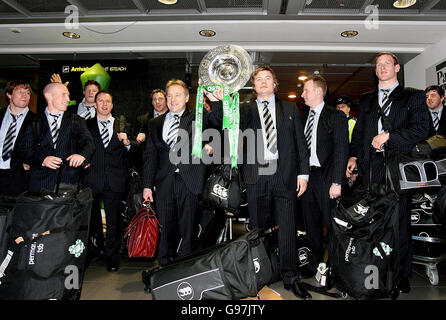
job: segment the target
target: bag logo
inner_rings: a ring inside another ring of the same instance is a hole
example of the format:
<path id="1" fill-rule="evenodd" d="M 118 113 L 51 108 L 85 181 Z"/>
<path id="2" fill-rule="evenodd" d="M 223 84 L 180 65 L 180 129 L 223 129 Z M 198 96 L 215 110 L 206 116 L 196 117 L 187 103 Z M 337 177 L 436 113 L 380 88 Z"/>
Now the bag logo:
<path id="1" fill-rule="evenodd" d="M 258 273 L 260 271 L 260 267 L 259 258 L 255 258 L 254 260 L 253 258 L 253 261 L 255 269 L 255 273 Z"/>
<path id="2" fill-rule="evenodd" d="M 222 186 L 218 184 L 215 184 L 214 186 L 211 194 L 212 194 L 218 197 L 218 198 L 226 200 L 228 197 L 228 189 L 227 189 Z"/>
<path id="3" fill-rule="evenodd" d="M 79 239 L 75 242 L 75 244 L 70 246 L 68 250 L 70 254 L 72 254 L 77 258 L 82 254 L 85 248 L 85 246 L 83 242 Z"/>
<path id="4" fill-rule="evenodd" d="M 354 209 L 355 213 L 356 213 L 360 215 L 365 216 L 365 215 L 368 211 L 369 210 L 369 206 L 364 206 L 358 203 L 357 207 L 355 208 Z"/>
<path id="5" fill-rule="evenodd" d="M 350 253 L 353 254 L 355 254 L 355 246 L 352 245 L 353 243 L 354 238 L 350 238 L 348 246 L 345 252 L 345 261 L 348 262 L 349 262 L 349 257 Z"/>
<path id="6" fill-rule="evenodd" d="M 387 256 L 391 255 L 389 254 L 394 250 L 391 247 L 383 242 L 380 242 L 380 244 L 382 248 L 386 255 Z M 383 258 L 381 254 L 378 249 L 378 248 L 375 247 L 373 250 L 374 255 L 380 257 L 382 260 Z"/>
<path id="7" fill-rule="evenodd" d="M 194 291 L 190 283 L 186 282 L 181 282 L 177 288 L 177 293 L 178 297 L 182 300 L 192 300 L 192 299 L 194 295 Z"/>
<path id="8" fill-rule="evenodd" d="M 301 265 L 303 265 L 307 263 L 308 256 L 307 251 L 309 249 L 305 248 L 300 248 L 298 252 L 298 258 Z"/>
<path id="9" fill-rule="evenodd" d="M 417 212 L 412 212 L 411 215 L 411 223 L 413 224 L 417 224 L 420 220 L 420 214 Z"/>

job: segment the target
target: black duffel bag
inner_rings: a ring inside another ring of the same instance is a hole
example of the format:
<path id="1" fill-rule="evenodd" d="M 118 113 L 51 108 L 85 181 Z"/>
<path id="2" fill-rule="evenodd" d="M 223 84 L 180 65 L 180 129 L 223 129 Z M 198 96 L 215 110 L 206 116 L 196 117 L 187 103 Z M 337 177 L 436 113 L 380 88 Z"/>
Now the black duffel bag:
<path id="1" fill-rule="evenodd" d="M 439 224 L 441 224 L 443 229 L 445 230 L 446 228 L 446 186 L 443 186 L 438 193 L 433 205 L 433 213 L 432 218 L 434 223 Z"/>
<path id="2" fill-rule="evenodd" d="M 346 293 L 356 299 L 373 299 L 387 297 L 397 298 L 398 294 L 396 286 L 399 280 L 398 231 L 398 218 L 399 198 L 394 192 L 382 193 L 373 193 L 359 189 L 346 198 L 341 198 L 336 207 L 332 211 L 332 220 L 329 245 L 329 263 L 334 279 L 334 286 L 339 290 Z"/>
<path id="3" fill-rule="evenodd" d="M 17 197 L 13 213 L 9 243 L 9 248 L 13 253 L 12 259 L 5 271 L 5 276 L 0 286 L 0 299 L 79 299 L 85 264 L 92 199 L 92 192 L 90 188 L 80 190 L 79 185 L 62 185 L 57 184 L 55 192 L 43 191 L 39 193 L 25 192 Z M 72 279 L 68 275 L 73 275 Z"/>
<path id="4" fill-rule="evenodd" d="M 273 229 L 262 230 L 256 229 L 236 239 L 231 241 L 183 258 L 170 264 L 148 272 L 143 272 L 143 281 L 151 290 L 153 299 L 158 300 L 227 300 L 254 297 L 267 284 L 278 279 L 274 279 L 276 266 L 272 266 L 268 251 L 265 246 L 265 234 L 271 233 Z"/>
<path id="5" fill-rule="evenodd" d="M 241 205 L 245 203 L 245 188 L 240 174 L 238 168 L 233 168 L 229 165 L 221 165 L 216 167 L 207 180 L 203 192 L 203 204 L 208 207 L 214 209 L 220 208 L 232 213 L 235 214 L 239 211 Z"/>

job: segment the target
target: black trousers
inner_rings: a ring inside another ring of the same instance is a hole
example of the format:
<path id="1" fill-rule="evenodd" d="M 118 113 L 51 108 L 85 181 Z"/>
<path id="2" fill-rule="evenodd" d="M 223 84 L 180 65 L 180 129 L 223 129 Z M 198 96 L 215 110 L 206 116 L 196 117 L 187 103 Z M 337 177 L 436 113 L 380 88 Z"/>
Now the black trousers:
<path id="1" fill-rule="evenodd" d="M 413 251 L 412 242 L 412 237 L 410 217 L 412 198 L 410 195 L 400 195 L 399 204 L 399 210 L 398 214 L 399 218 L 399 244 L 400 276 L 406 278 L 411 276 L 412 270 Z M 374 152 L 371 156 L 372 183 L 378 183 L 385 184 L 386 170 L 383 153 L 378 153 Z"/>
<path id="2" fill-rule="evenodd" d="M 256 184 L 248 184 L 246 188 L 248 204 L 248 209 L 251 223 L 254 228 L 267 228 L 276 225 L 279 227 L 278 238 L 279 241 L 280 265 L 281 272 L 284 284 L 291 284 L 300 277 L 297 269 L 296 228 L 296 190 L 291 191 L 286 188 L 278 171 L 277 173 L 270 175 L 259 175 L 258 180 Z"/>
<path id="3" fill-rule="evenodd" d="M 27 180 L 27 176 L 22 173 L 17 173 L 10 169 L 0 169 L 0 194 L 11 196 L 17 196 L 21 193 L 27 190 L 28 185 Z"/>
<path id="4" fill-rule="evenodd" d="M 329 198 L 329 189 L 332 184 L 325 179 L 320 168 L 312 167 L 310 174 L 306 192 L 302 196 L 302 204 L 304 225 L 309 243 L 309 245 L 311 252 L 309 263 L 310 269 L 315 272 L 319 263 L 323 262 L 324 254 L 324 244 L 323 223 L 325 223 L 328 232 L 330 232 L 331 215 L 331 211 L 336 201 Z"/>
<path id="5" fill-rule="evenodd" d="M 190 192 L 179 174 L 175 174 L 172 193 L 165 197 L 161 197 L 155 193 L 156 211 L 161 225 L 158 258 L 159 265 L 164 265 L 174 260 L 177 255 L 177 250 L 179 246 L 178 256 L 190 254 L 193 250 L 195 245 L 197 224 L 197 212 L 199 203 L 198 196 Z"/>
<path id="6" fill-rule="evenodd" d="M 90 235 L 95 237 L 99 248 L 103 247 L 105 256 L 115 261 L 119 260 L 119 248 L 120 244 L 119 233 L 119 213 L 121 206 L 121 198 L 122 194 L 119 192 L 113 192 L 109 190 L 103 190 L 105 191 L 94 195 L 94 199 L 92 205 L 92 209 L 90 223 Z M 104 240 L 101 212 L 101 208 L 100 204 L 102 200 L 104 203 L 104 208 L 106 219 L 106 228 L 105 245 Z"/>

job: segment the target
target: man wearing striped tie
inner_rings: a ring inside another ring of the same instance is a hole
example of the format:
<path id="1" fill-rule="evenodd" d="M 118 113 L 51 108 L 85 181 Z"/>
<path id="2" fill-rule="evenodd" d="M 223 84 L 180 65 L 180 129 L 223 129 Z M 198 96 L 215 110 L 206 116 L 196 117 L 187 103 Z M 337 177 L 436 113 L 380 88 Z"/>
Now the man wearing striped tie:
<path id="1" fill-rule="evenodd" d="M 84 97 L 77 107 L 75 106 L 70 106 L 68 109 L 69 111 L 77 114 L 86 120 L 88 120 L 95 117 L 96 113 L 95 104 L 95 96 L 101 89 L 101 85 L 97 81 L 93 80 L 88 80 L 85 84 L 83 92 Z"/>
<path id="2" fill-rule="evenodd" d="M 398 81 L 397 75 L 400 70 L 398 59 L 392 52 L 380 52 L 375 59 L 375 73 L 379 81 L 378 88 L 361 96 L 359 107 L 358 120 L 354 130 L 350 147 L 350 156 L 346 172 L 347 178 L 355 179 L 354 169 L 358 168 L 364 185 L 368 186 L 370 178 L 372 183 L 385 185 L 386 177 L 385 157 L 389 158 L 400 153 L 410 153 L 415 144 L 426 139 L 429 133 L 429 116 L 426 106 L 426 96 L 423 91 L 410 88 L 404 88 Z M 406 195 L 400 195 L 399 206 L 399 247 L 394 249 L 399 253 L 400 274 L 399 289 L 400 293 L 408 293 L 410 289 L 409 279 L 412 269 L 412 244 L 410 226 L 410 215 L 411 197 Z"/>
<path id="3" fill-rule="evenodd" d="M 191 154 L 193 141 L 192 130 L 196 112 L 192 112 L 186 107 L 189 100 L 189 91 L 187 86 L 183 81 L 174 79 L 166 83 L 166 92 L 168 111 L 160 116 L 149 121 L 147 134 L 146 147 L 144 154 L 143 179 L 143 195 L 144 199 L 155 202 L 157 214 L 161 225 L 158 259 L 159 265 L 164 265 L 176 258 L 178 249 L 179 256 L 191 253 L 194 248 L 194 242 L 198 224 L 196 220 L 199 196 L 203 190 L 205 179 L 206 167 L 201 161 L 193 162 Z M 217 125 L 214 114 L 204 111 L 203 122 L 203 129 L 208 128 L 208 122 L 212 121 L 212 125 Z M 171 160 L 177 156 L 187 160 L 178 162 Z M 181 156 L 182 151 L 189 154 Z"/>
<path id="4" fill-rule="evenodd" d="M 0 194 L 15 196 L 27 189 L 29 166 L 24 163 L 17 155 L 15 151 L 15 146 L 18 145 L 17 141 L 22 137 L 25 131 L 26 124 L 36 115 L 30 111 L 28 107 L 32 91 L 29 83 L 21 81 L 9 81 L 6 87 L 6 97 L 9 102 L 8 107 L 0 110 L 0 148 L 1 152 L 0 165 Z"/>
<path id="5" fill-rule="evenodd" d="M 326 80 L 320 76 L 307 78 L 304 84 L 302 96 L 306 105 L 310 107 L 309 114 L 305 122 L 304 133 L 310 155 L 309 161 L 310 171 L 308 187 L 302 199 L 303 218 L 311 252 L 309 267 L 311 273 L 315 274 L 319 263 L 324 262 L 324 241 L 323 224 L 325 223 L 328 232 L 330 232 L 331 220 L 331 210 L 335 204 L 335 199 L 341 196 L 348 156 L 348 146 L 349 142 L 347 118 L 343 112 L 327 105 L 324 100 L 327 90 Z"/>
<path id="6" fill-rule="evenodd" d="M 18 152 L 25 162 L 31 166 L 31 170 L 29 184 L 29 190 L 35 192 L 39 192 L 43 189 L 50 190 L 54 190 L 57 182 L 57 172 L 64 160 L 68 163 L 62 170 L 62 182 L 67 183 L 76 184 L 78 180 L 79 171 L 78 167 L 89 161 L 94 151 L 94 147 L 93 140 L 85 124 L 85 120 L 77 115 L 66 112 L 70 97 L 67 87 L 61 83 L 50 83 L 42 90 L 47 103 L 47 107 L 43 113 L 38 115 L 35 120 L 27 125 L 25 134 L 18 148 Z"/>
<path id="7" fill-rule="evenodd" d="M 119 268 L 119 226 L 118 221 L 120 206 L 122 195 L 126 188 L 127 174 L 126 162 L 127 152 L 130 147 L 130 142 L 125 132 L 121 132 L 120 119 L 112 116 L 113 103 L 112 96 L 108 91 L 101 91 L 96 94 L 95 100 L 96 112 L 96 117 L 86 121 L 86 125 L 92 136 L 95 146 L 95 152 L 91 158 L 90 165 L 86 170 L 84 184 L 92 189 L 94 198 L 91 213 L 90 236 L 96 240 L 96 245 L 99 250 L 104 249 L 104 254 L 106 258 L 107 268 L 108 272 L 116 272 Z M 100 204 L 103 200 L 106 219 L 106 229 L 105 248 L 102 227 L 101 209 Z M 94 255 L 99 253 L 89 248 L 89 252 Z"/>
<path id="8" fill-rule="evenodd" d="M 243 159 L 239 159 L 241 171 L 246 188 L 250 221 L 254 228 L 266 228 L 275 225 L 279 226 L 278 236 L 280 259 L 280 270 L 285 288 L 301 299 L 311 299 L 311 296 L 301 283 L 301 276 L 297 268 L 296 249 L 296 240 L 297 224 L 296 218 L 297 204 L 297 198 L 306 192 L 309 171 L 308 158 L 308 153 L 303 132 L 301 117 L 297 106 L 293 103 L 282 101 L 277 93 L 279 84 L 273 68 L 266 66 L 262 66 L 253 71 L 251 76 L 254 98 L 249 102 L 240 104 L 240 129 L 244 132 L 254 132 L 256 140 L 243 139 L 241 145 L 243 149 Z M 212 103 L 213 113 L 221 113 L 221 103 L 216 100 L 222 100 L 221 90 L 207 95 Z M 252 155 L 257 155 L 255 161 L 251 161 Z"/>
<path id="9" fill-rule="evenodd" d="M 445 94 L 444 90 L 441 86 L 433 85 L 425 88 L 426 97 L 426 101 L 431 117 L 431 122 L 430 120 L 431 127 L 429 137 L 437 134 L 446 135 L 446 116 L 443 114 Z"/>

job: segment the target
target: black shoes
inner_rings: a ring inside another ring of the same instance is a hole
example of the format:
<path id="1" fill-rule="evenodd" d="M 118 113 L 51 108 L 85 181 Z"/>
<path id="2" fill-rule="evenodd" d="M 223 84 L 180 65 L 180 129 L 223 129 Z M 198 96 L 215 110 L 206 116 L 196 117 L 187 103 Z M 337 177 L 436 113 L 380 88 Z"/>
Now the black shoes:
<path id="1" fill-rule="evenodd" d="M 300 275 L 302 279 L 308 279 L 313 277 L 317 274 L 315 273 L 317 272 L 310 270 L 310 268 L 306 266 L 300 269 L 299 268 Z"/>
<path id="2" fill-rule="evenodd" d="M 398 285 L 399 291 L 401 293 L 409 293 L 411 289 L 409 279 L 407 278 L 401 278 Z"/>
<path id="3" fill-rule="evenodd" d="M 119 261 L 108 258 L 106 259 L 107 267 L 107 271 L 110 272 L 117 272 L 119 269 Z"/>
<path id="4" fill-rule="evenodd" d="M 301 282 L 296 280 L 293 284 L 284 284 L 284 288 L 293 292 L 296 297 L 306 300 L 311 300 L 312 298 L 311 294 L 304 288 L 302 283 Z"/>

